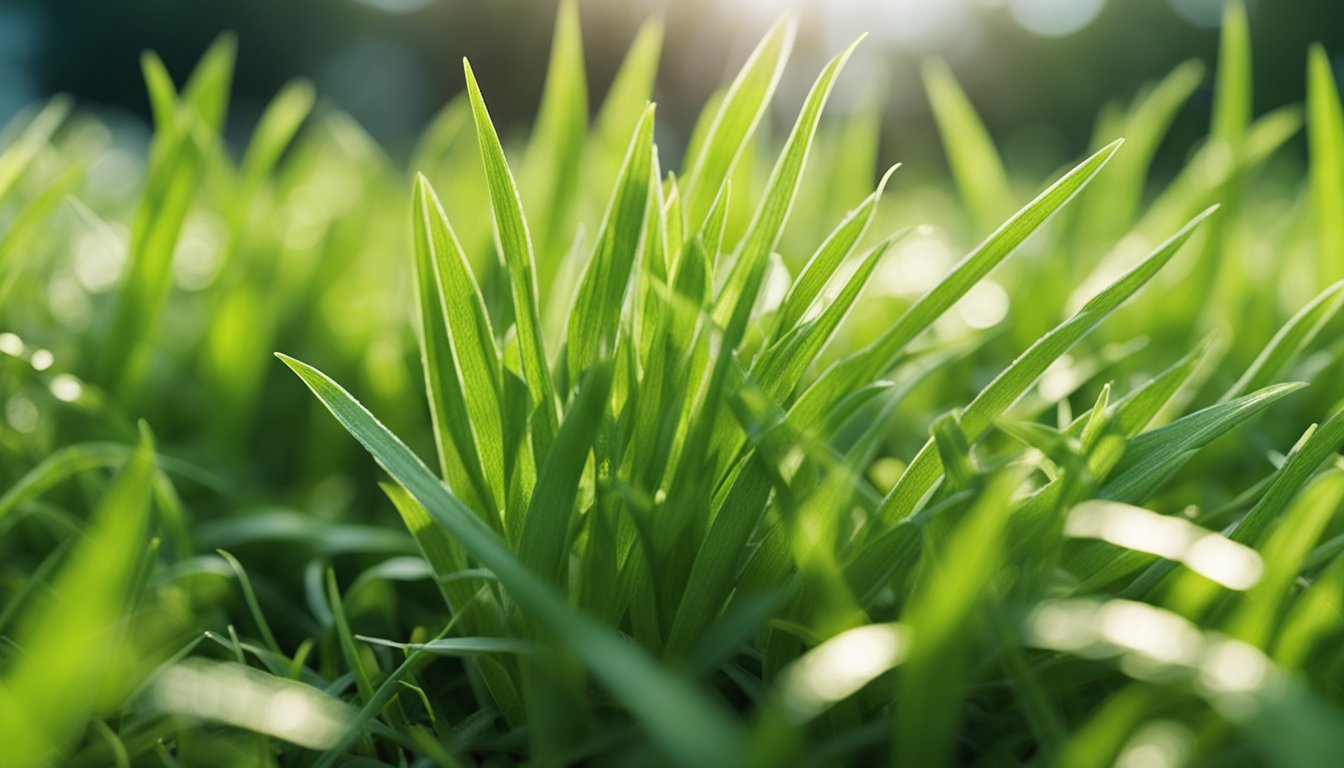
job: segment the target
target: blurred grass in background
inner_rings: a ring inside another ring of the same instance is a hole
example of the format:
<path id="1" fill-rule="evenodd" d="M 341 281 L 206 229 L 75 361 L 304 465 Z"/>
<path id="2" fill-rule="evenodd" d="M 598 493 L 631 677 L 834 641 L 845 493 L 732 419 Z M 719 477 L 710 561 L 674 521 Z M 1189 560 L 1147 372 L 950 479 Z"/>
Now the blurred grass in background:
<path id="1" fill-rule="evenodd" d="M 699 106 L 780 12 L 792 9 L 802 22 L 794 57 L 814 68 L 860 33 L 871 34 L 838 89 L 832 111 L 846 111 L 866 102 L 878 104 L 885 112 L 883 158 L 922 173 L 936 173 L 941 151 L 913 64 L 932 54 L 948 60 L 1013 165 L 1034 171 L 1042 164 L 1060 164 L 1086 147 L 1092 118 L 1110 98 L 1128 96 L 1190 57 L 1213 65 L 1223 0 L 690 0 L 582 0 L 588 90 L 602 93 L 614 74 L 630 38 L 648 16 L 664 18 L 666 37 L 656 91 L 664 152 L 679 153 Z M 242 50 L 234 82 L 229 137 L 242 139 L 273 92 L 295 76 L 313 81 L 322 97 L 348 112 L 400 159 L 430 116 L 462 87 L 456 63 L 463 55 L 478 63 L 483 85 L 498 93 L 493 113 L 504 127 L 529 123 L 540 99 L 554 0 L 283 0 L 231 0 L 103 2 L 96 0 L 0 0 L 0 119 L 47 93 L 67 92 L 89 105 L 148 117 L 137 61 L 142 50 L 157 50 L 174 77 L 183 78 L 204 48 L 223 30 L 237 32 Z M 1263 111 L 1302 100 L 1305 92 L 1300 74 L 1307 45 L 1321 41 L 1331 52 L 1344 48 L 1344 27 L 1334 19 L 1334 0 L 1255 1 L 1247 5 L 1255 27 L 1254 102 Z M 1211 84 L 1206 81 L 1173 126 L 1173 141 L 1159 153 L 1157 173 L 1168 176 L 1183 163 L 1185 149 L 1201 136 L 1212 100 Z M 793 71 L 785 74 L 780 113 L 800 102 L 809 81 Z"/>

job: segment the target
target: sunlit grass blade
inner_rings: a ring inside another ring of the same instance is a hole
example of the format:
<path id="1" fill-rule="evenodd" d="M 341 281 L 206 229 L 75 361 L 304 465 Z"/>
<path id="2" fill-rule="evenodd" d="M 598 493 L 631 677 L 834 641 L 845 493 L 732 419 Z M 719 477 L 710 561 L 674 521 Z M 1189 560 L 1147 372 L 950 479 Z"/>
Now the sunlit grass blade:
<path id="1" fill-rule="evenodd" d="M 972 441 L 989 428 L 993 420 L 1019 399 L 1050 365 L 1154 277 L 1171 259 L 1204 219 L 1212 213 L 1211 209 L 1197 217 L 1155 250 L 1148 258 L 1091 300 L 1072 317 L 1038 340 L 969 403 L 961 415 L 961 424 Z M 916 510 L 928 491 L 934 487 L 940 475 L 938 458 L 931 440 L 924 447 L 883 502 L 879 515 L 890 523 L 906 518 Z"/>
<path id="2" fill-rule="evenodd" d="M 815 252 L 797 278 L 791 285 L 778 311 L 771 339 L 775 340 L 793 330 L 839 267 L 867 231 L 871 224 L 887 182 L 898 166 L 893 166 L 881 178 L 876 190 L 857 207 L 848 214 Z"/>
<path id="3" fill-rule="evenodd" d="M 105 386 L 119 395 L 132 399 L 148 369 L 158 328 L 170 291 L 175 247 L 194 198 L 206 160 L 207 146 L 220 131 L 226 114 L 236 48 L 233 37 L 225 35 L 210 47 L 188 80 L 170 119 L 171 128 L 162 127 L 151 148 L 147 181 L 132 222 L 129 250 L 130 262 L 118 298 L 116 314 L 106 336 L 98 377 Z"/>
<path id="4" fill-rule="evenodd" d="M 1001 533 L 1008 517 L 1001 510 L 1022 478 L 1017 472 L 1007 472 L 991 479 L 970 511 L 948 535 L 944 546 L 926 553 L 925 578 L 903 613 L 903 623 L 914 628 L 909 654 L 901 669 L 892 748 L 901 764 L 935 766 L 952 764 L 959 712 L 967 678 L 973 634 L 966 630 L 980 602 L 985 599 L 1003 554 Z"/>
<path id="5" fill-rule="evenodd" d="M 1155 156 L 1180 110 L 1189 100 L 1204 79 L 1204 65 L 1195 59 L 1177 66 L 1155 86 L 1140 95 L 1111 135 L 1124 135 L 1127 141 L 1126 150 L 1113 163 L 1104 179 L 1090 190 L 1082 203 L 1077 232 L 1089 242 L 1112 244 L 1130 230 L 1137 218 Z"/>
<path id="6" fill-rule="evenodd" d="M 538 289 L 533 245 L 519 196 L 496 131 L 491 121 L 469 63 L 464 60 L 464 69 L 483 163 L 485 168 L 501 254 L 508 274 L 515 327 L 519 344 L 523 377 L 528 389 L 531 409 L 535 414 L 537 428 L 533 435 L 534 449 L 544 455 L 558 428 L 557 404 L 542 333 L 537 294 Z"/>
<path id="7" fill-rule="evenodd" d="M 858 267 L 816 318 L 801 323 L 758 357 L 750 373 L 768 396 L 781 401 L 791 394 L 808 369 L 814 362 L 852 308 L 878 266 L 880 260 L 893 242 L 889 239 L 882 242 L 860 258 Z"/>
<path id="8" fill-rule="evenodd" d="M 3 303 L 29 264 L 28 254 L 32 249 L 33 244 L 42 233 L 42 228 L 47 226 L 60 205 L 76 187 L 78 183 L 85 175 L 86 169 L 78 164 L 70 168 L 25 205 L 0 236 L 0 303 Z"/>
<path id="9" fill-rule="evenodd" d="M 1246 7 L 1240 0 L 1226 4 L 1222 22 L 1211 129 L 1211 139 L 1224 145 L 1228 151 L 1238 154 L 1242 152 L 1253 116 L 1252 97 L 1251 42 Z"/>
<path id="10" fill-rule="evenodd" d="M 287 84 L 270 102 L 260 118 L 240 164 L 240 170 L 245 188 L 255 187 L 275 168 L 283 153 L 292 143 L 296 135 L 312 111 L 316 98 L 315 90 L 310 82 L 299 80 Z"/>
<path id="11" fill-rule="evenodd" d="M 1217 714 L 1242 728 L 1260 757 L 1272 763 L 1317 768 L 1328 768 L 1336 752 L 1343 747 L 1338 710 L 1320 705 L 1318 694 L 1302 681 L 1289 677 L 1254 646 L 1202 629 L 1178 614 L 1145 604 L 1126 600 L 1073 600 L 1044 602 L 1026 620 L 1026 635 L 1037 646 L 1085 656 L 1094 661 L 1115 660 L 1126 675 L 1161 686 L 1157 692 L 1176 690 L 1200 696 Z M 1138 718 L 1148 713 L 1128 707 L 1115 714 L 1122 718 Z M 1139 698 L 1138 702 L 1147 701 L 1150 707 L 1161 705 L 1161 698 Z M 1126 689 L 1123 701 L 1131 702 L 1134 689 Z M 1158 644 L 1151 642 L 1157 635 L 1170 641 Z"/>
<path id="12" fill-rule="evenodd" d="M 1094 177 L 1120 146 L 1122 140 L 1117 140 L 1093 155 L 1062 177 L 1006 222 L 965 258 L 932 289 L 920 297 L 878 340 L 828 369 L 800 398 L 790 412 L 790 417 L 799 429 L 807 429 L 819 422 L 830 408 L 855 381 L 870 381 L 880 377 L 895 364 L 909 343 L 942 315 Z"/>
<path id="13" fill-rule="evenodd" d="M 1281 612 L 1290 601 L 1294 583 L 1300 576 L 1306 559 L 1344 502 L 1344 474 L 1334 471 L 1324 474 L 1304 488 L 1291 504 L 1286 507 L 1272 529 L 1267 531 L 1260 546 L 1265 567 L 1262 577 L 1237 608 L 1228 621 L 1228 633 L 1267 650 L 1282 624 Z M 1336 425 L 1326 424 L 1328 428 L 1339 429 Z"/>
<path id="14" fill-rule="evenodd" d="M 644 111 L 631 139 L 619 178 L 598 236 L 597 247 L 585 270 L 569 315 L 567 352 L 569 377 L 579 377 L 601 354 L 613 351 L 616 335 L 644 229 L 646 207 L 653 196 L 649 185 L 657 181 L 652 175 L 654 108 L 650 104 Z"/>
<path id="15" fill-rule="evenodd" d="M 716 299 L 714 317 L 718 323 L 727 327 L 728 343 L 735 346 L 737 341 L 734 324 L 745 323 L 765 275 L 768 257 L 775 249 L 794 201 L 823 110 L 836 78 L 861 39 L 856 41 L 830 61 L 816 80 L 772 171 L 765 192 L 729 273 Z"/>
<path id="16" fill-rule="evenodd" d="M 1344 280 L 1329 287 L 1306 304 L 1284 324 L 1244 373 L 1221 398 L 1225 401 L 1247 392 L 1257 390 L 1282 377 L 1289 368 L 1315 339 L 1323 328 L 1336 316 L 1344 305 Z"/>
<path id="17" fill-rule="evenodd" d="M 497 531 L 501 530 L 498 510 L 505 499 L 505 474 L 502 417 L 500 403 L 500 358 L 481 293 L 442 208 L 424 176 L 417 178 L 413 198 L 416 285 L 418 290 L 422 360 L 441 467 L 444 476 L 459 495 Z"/>
<path id="18" fill-rule="evenodd" d="M 35 115 L 15 141 L 0 153 L 0 202 L 4 202 L 20 178 L 39 153 L 47 146 L 55 132 L 65 120 L 73 105 L 68 98 L 56 97 L 51 100 Z"/>
<path id="19" fill-rule="evenodd" d="M 596 162 L 599 156 L 604 166 L 592 185 L 598 194 L 605 195 L 615 181 L 624 158 L 627 138 L 635 131 L 647 103 L 652 99 L 659 61 L 663 48 L 663 26 L 658 20 L 649 20 L 642 25 L 620 66 L 593 121 L 593 129 L 589 138 L 590 148 L 585 155 Z"/>
<path id="20" fill-rule="evenodd" d="M 687 153 L 694 163 L 683 170 L 684 215 L 688 228 L 698 230 L 711 204 L 764 113 L 777 85 L 794 39 L 796 23 L 791 17 L 784 17 L 775 23 L 750 56 L 725 94 L 701 140 L 692 142 L 695 153 Z"/>

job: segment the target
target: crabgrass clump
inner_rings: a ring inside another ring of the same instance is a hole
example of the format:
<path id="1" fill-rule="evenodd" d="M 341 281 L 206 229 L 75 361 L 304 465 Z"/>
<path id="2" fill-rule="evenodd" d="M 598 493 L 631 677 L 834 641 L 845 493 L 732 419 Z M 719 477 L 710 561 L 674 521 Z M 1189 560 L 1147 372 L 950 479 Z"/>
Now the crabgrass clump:
<path id="1" fill-rule="evenodd" d="M 433 765 L 539 763 L 1131 765 L 1150 761 L 1331 766 L 1340 750 L 1341 467 L 1339 221 L 1344 214 L 1344 116 L 1324 51 L 1309 54 L 1309 166 L 1289 203 L 1256 192 L 1263 170 L 1305 121 L 1296 109 L 1253 115 L 1248 22 L 1234 5 L 1225 24 L 1210 135 L 1171 184 L 1153 190 L 1148 169 L 1172 119 L 1204 77 L 1191 63 L 1101 119 L 1096 149 L 1038 188 L 1010 171 L 947 67 L 928 63 L 923 75 L 964 210 L 910 230 L 925 194 L 876 169 L 872 113 L 827 122 L 823 109 L 854 45 L 824 65 L 781 143 L 760 134 L 794 39 L 790 19 L 775 24 L 700 118 L 678 171 L 664 170 L 650 98 L 662 38 L 645 26 L 591 124 L 576 6 L 562 5 L 539 119 L 522 153 L 506 151 L 469 64 L 465 92 L 427 128 L 408 178 L 350 121 L 297 83 L 280 92 L 237 162 L 221 142 L 234 47 L 224 38 L 179 90 L 152 54 L 144 60 L 156 130 L 140 187 L 108 190 L 85 171 L 117 146 L 100 123 L 55 100 L 22 124 L 0 159 L 0 203 L 10 218 L 0 244 L 0 383 L 8 429 L 1 435 L 0 750 L 9 765 Z M 924 285 L 909 266 L 956 246 L 967 254 Z M 266 363 L 274 347 L 312 396 Z"/>

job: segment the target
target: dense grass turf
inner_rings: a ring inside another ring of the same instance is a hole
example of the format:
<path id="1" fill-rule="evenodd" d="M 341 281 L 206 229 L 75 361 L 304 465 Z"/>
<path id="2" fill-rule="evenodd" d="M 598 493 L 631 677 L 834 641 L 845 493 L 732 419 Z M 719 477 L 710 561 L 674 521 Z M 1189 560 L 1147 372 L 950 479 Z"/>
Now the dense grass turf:
<path id="1" fill-rule="evenodd" d="M 675 173 L 657 148 L 652 90 L 662 36 L 647 25 L 604 98 L 590 109 L 575 5 L 561 8 L 543 102 L 530 137 L 497 130 L 469 65 L 465 94 L 442 110 L 404 169 L 302 82 L 278 93 L 240 154 L 222 144 L 235 46 L 222 38 L 180 88 L 151 53 L 143 62 L 155 126 L 142 156 L 134 131 L 53 102 L 13 121 L 0 147 L 0 764 L 91 766 L 599 764 L 1006 766 L 1337 765 L 1344 748 L 1344 464 L 1344 364 L 1344 115 L 1325 51 L 1310 51 L 1306 108 L 1254 115 L 1247 18 L 1233 5 L 1224 26 L 1210 132 L 1175 179 L 1151 181 L 1150 166 L 1172 120 L 1206 79 L 1191 63 L 1098 119 L 1096 151 L 1041 181 L 1009 169 L 948 69 L 932 61 L 923 75 L 951 167 L 950 185 L 878 173 L 876 112 L 822 117 L 852 46 L 823 67 L 786 134 L 767 120 L 795 31 L 778 22 L 703 113 Z M 1308 165 L 1279 150 L 1305 129 Z"/>

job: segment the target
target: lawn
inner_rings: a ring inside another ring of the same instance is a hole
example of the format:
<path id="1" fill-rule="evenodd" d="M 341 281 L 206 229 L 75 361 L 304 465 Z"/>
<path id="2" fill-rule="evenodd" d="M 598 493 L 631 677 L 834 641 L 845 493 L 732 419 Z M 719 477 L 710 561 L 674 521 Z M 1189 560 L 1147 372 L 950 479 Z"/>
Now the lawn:
<path id="1" fill-rule="evenodd" d="M 1100 113 L 1093 150 L 1054 172 L 1005 167 L 997 145 L 948 67 L 932 59 L 920 71 L 947 158 L 947 178 L 910 180 L 878 164 L 881 109 L 825 111 L 855 45 L 835 52 L 782 122 L 778 88 L 798 29 L 782 18 L 707 103 L 682 152 L 661 152 L 653 93 L 663 36 L 656 21 L 643 26 L 607 92 L 589 95 L 576 4 L 562 3 L 536 123 L 524 132 L 494 122 L 473 71 L 401 163 L 303 81 L 276 93 L 244 147 L 223 140 L 237 44 L 222 36 L 181 84 L 151 52 L 141 61 L 154 125 L 144 138 L 60 96 L 17 116 L 0 138 L 0 766 L 898 765 L 903 766 L 1336 766 L 1344 748 L 1344 317 L 1344 110 L 1326 51 L 1304 51 L 1307 103 L 1256 115 L 1248 16 L 1230 4 L 1214 71 L 1192 62 Z M 1213 87 L 1212 122 L 1178 174 L 1152 171 L 1175 118 L 1205 83 Z"/>

